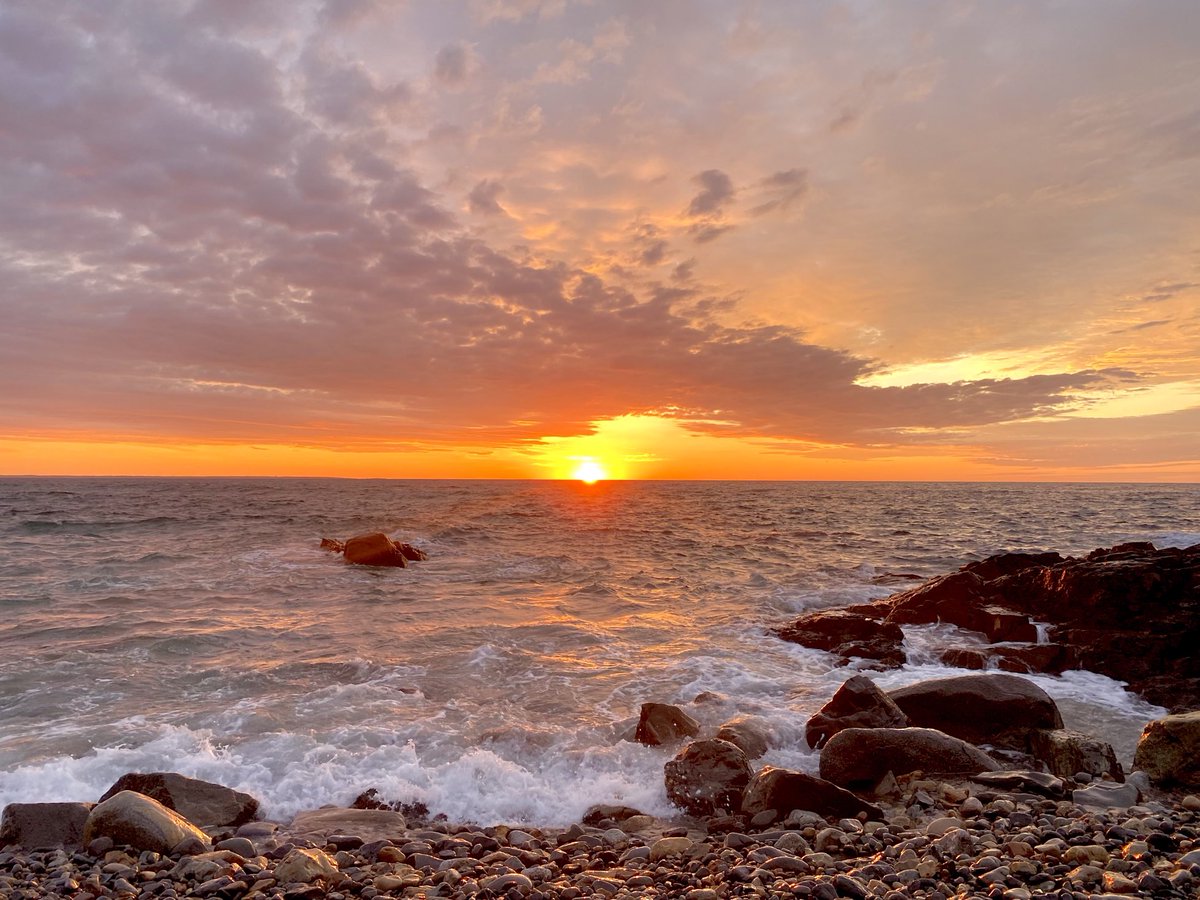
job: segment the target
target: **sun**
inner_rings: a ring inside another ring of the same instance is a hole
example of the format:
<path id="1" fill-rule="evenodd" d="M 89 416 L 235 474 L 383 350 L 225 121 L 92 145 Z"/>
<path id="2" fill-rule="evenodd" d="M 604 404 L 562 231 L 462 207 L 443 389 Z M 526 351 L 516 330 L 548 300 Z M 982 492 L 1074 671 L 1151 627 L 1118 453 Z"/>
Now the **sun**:
<path id="1" fill-rule="evenodd" d="M 604 480 L 608 477 L 607 473 L 602 465 L 594 459 L 584 458 L 574 470 L 571 477 L 587 484 L 593 484 L 599 481 Z"/>

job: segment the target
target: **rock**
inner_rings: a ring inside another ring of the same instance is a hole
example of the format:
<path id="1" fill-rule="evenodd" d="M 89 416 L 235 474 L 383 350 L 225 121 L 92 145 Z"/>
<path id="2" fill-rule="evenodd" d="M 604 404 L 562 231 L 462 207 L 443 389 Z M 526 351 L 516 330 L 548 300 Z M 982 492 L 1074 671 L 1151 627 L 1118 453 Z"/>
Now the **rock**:
<path id="1" fill-rule="evenodd" d="M 752 760 L 764 755 L 770 747 L 772 730 L 769 725 L 763 718 L 741 716 L 723 724 L 717 732 L 717 739 L 728 741 L 738 747 Z"/>
<path id="2" fill-rule="evenodd" d="M 298 813 L 286 829 L 289 834 L 319 839 L 335 835 L 354 835 L 366 842 L 404 837 L 407 822 L 402 814 L 391 810 L 375 809 L 349 809 L 332 807 Z"/>
<path id="3" fill-rule="evenodd" d="M 864 613 L 846 609 L 814 612 L 800 617 L 790 625 L 774 630 L 782 639 L 808 647 L 837 653 L 844 665 L 854 658 L 877 660 L 886 667 L 898 667 L 907 661 L 903 650 L 903 633 L 899 625 L 883 622 Z"/>
<path id="4" fill-rule="evenodd" d="M 674 804 L 694 815 L 713 815 L 718 810 L 730 811 L 740 809 L 743 795 L 752 775 L 752 769 L 744 751 L 727 741 L 713 739 L 694 742 L 684 749 L 664 767 L 667 796 Z"/>
<path id="5" fill-rule="evenodd" d="M 1053 643 L 954 651 L 947 663 L 981 669 L 992 659 L 1007 671 L 1059 672 L 1069 668 L 1085 668 L 1127 682 L 1133 691 L 1176 712 L 1200 707 L 1200 655 L 1190 650 L 1200 644 L 1200 547 L 1157 549 L 1149 543 L 1132 543 L 1094 551 L 1083 558 L 1065 558 L 1055 554 L 1003 554 L 966 565 L 962 569 L 872 604 L 873 613 L 894 624 L 947 622 L 986 633 L 993 639 L 1035 640 L 1029 633 L 1033 622 L 1045 623 Z"/>
<path id="6" fill-rule="evenodd" d="M 301 848 L 292 849 L 275 867 L 274 876 L 277 882 L 285 884 L 290 883 L 311 883 L 318 880 L 328 880 L 339 873 L 338 864 L 322 850 Z"/>
<path id="7" fill-rule="evenodd" d="M 620 823 L 632 818 L 645 816 L 642 812 L 632 807 L 620 805 L 597 804 L 590 807 L 584 814 L 581 820 L 583 824 L 594 826 L 605 820 Z"/>
<path id="8" fill-rule="evenodd" d="M 89 803 L 12 803 L 5 806 L 0 821 L 0 848 L 10 844 L 29 850 L 60 847 L 73 848 L 82 848 L 84 827 L 89 814 L 94 805 Z"/>
<path id="9" fill-rule="evenodd" d="M 125 790 L 96 805 L 91 811 L 85 823 L 83 838 L 85 844 L 102 837 L 108 837 L 117 845 L 128 845 L 139 851 L 149 851 L 166 854 L 188 839 L 194 840 L 207 849 L 210 843 L 207 835 L 181 815 L 142 793 Z"/>
<path id="10" fill-rule="evenodd" d="M 651 861 L 658 861 L 673 856 L 681 855 L 692 849 L 694 842 L 688 838 L 683 836 L 663 837 L 653 843 L 650 848 L 649 857 Z"/>
<path id="11" fill-rule="evenodd" d="M 1135 752 L 1133 767 L 1144 771 L 1156 785 L 1189 788 L 1200 787 L 1200 710 L 1166 716 L 1149 723 L 1144 728 Z"/>
<path id="12" fill-rule="evenodd" d="M 818 748 L 837 732 L 846 728 L 890 728 L 906 727 L 909 723 L 908 718 L 889 696 L 885 693 L 869 678 L 863 675 L 856 675 L 843 683 L 828 702 L 806 724 L 806 741 L 811 748 Z"/>
<path id="13" fill-rule="evenodd" d="M 741 809 L 744 814 L 752 816 L 774 809 L 777 818 L 784 818 L 795 809 L 808 810 L 824 817 L 853 818 L 862 813 L 873 819 L 882 819 L 883 813 L 878 807 L 863 801 L 848 791 L 830 782 L 804 773 L 771 766 L 766 766 L 753 776 L 744 794 Z"/>
<path id="14" fill-rule="evenodd" d="M 336 553 L 344 553 L 345 549 L 345 543 L 338 540 L 323 537 L 320 541 L 320 549 Z"/>
<path id="15" fill-rule="evenodd" d="M 1055 799 L 1064 798 L 1066 788 L 1062 779 L 1051 774 L 1034 771 L 1011 770 L 1009 771 L 985 772 L 972 776 L 972 780 L 984 786 L 1005 791 L 1031 793 Z"/>
<path id="16" fill-rule="evenodd" d="M 695 736 L 699 731 L 699 723 L 676 706 L 667 704 L 649 702 L 642 704 L 640 715 L 634 737 L 637 742 L 653 746 L 674 742 L 683 738 Z"/>
<path id="17" fill-rule="evenodd" d="M 259 801 L 250 795 L 219 785 L 168 772 L 152 773 L 129 773 L 122 776 L 100 797 L 100 803 L 123 791 L 130 790 L 146 795 L 191 821 L 204 826 L 221 826 L 236 827 L 256 819 L 259 811 Z"/>
<path id="18" fill-rule="evenodd" d="M 1118 784 L 1101 782 L 1090 785 L 1072 792 L 1072 801 L 1081 806 L 1104 809 L 1113 808 L 1123 809 L 1136 805 L 1139 799 L 1138 789 L 1133 784 Z"/>
<path id="19" fill-rule="evenodd" d="M 936 729 L 974 744 L 986 743 L 1014 749 L 1024 749 L 1029 731 L 1061 729 L 1064 724 L 1056 704 L 1041 688 L 1026 679 L 1006 674 L 978 674 L 925 680 L 890 692 L 890 696 L 914 726 Z"/>
<path id="20" fill-rule="evenodd" d="M 408 561 L 418 561 L 428 558 L 424 552 L 408 544 L 394 541 L 384 534 L 379 532 L 354 536 L 346 541 L 344 547 L 344 556 L 347 562 L 364 565 L 388 567 L 406 567 Z"/>
<path id="21" fill-rule="evenodd" d="M 841 730 L 827 742 L 820 754 L 820 773 L 822 778 L 849 789 L 873 787 L 890 771 L 898 776 L 915 771 L 943 775 L 972 775 L 1001 768 L 994 760 L 980 749 L 957 738 L 934 729 L 909 727 L 900 729 L 884 728 L 854 728 Z"/>
<path id="22" fill-rule="evenodd" d="M 1077 773 L 1086 773 L 1093 776 L 1109 775 L 1118 782 L 1124 782 L 1124 773 L 1111 745 L 1106 742 L 1079 732 L 1063 729 L 1031 732 L 1028 737 L 1027 749 L 1030 754 L 1044 763 L 1052 774 L 1065 778 L 1073 777 Z"/>

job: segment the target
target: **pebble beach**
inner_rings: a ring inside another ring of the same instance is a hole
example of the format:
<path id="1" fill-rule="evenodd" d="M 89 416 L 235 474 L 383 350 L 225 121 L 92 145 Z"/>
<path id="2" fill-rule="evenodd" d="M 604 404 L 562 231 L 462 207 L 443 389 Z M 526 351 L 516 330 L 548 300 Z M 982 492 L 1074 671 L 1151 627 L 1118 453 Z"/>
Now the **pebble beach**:
<path id="1" fill-rule="evenodd" d="M 81 850 L 31 851 L 10 847 L 0 852 L 0 893 L 7 898 L 69 897 L 77 900 L 208 897 L 230 900 L 277 898 L 528 898 L 532 900 L 653 897 L 710 900 L 727 897 L 920 898 L 982 897 L 1015 900 L 1041 896 L 1194 898 L 1200 888 L 1200 797 L 1158 792 L 1127 808 L 1098 809 L 1027 793 L 995 791 L 969 781 L 941 781 L 916 777 L 903 778 L 894 797 L 882 801 L 884 821 L 830 820 L 799 810 L 780 823 L 760 827 L 730 819 L 664 821 L 618 809 L 606 820 L 603 808 L 583 823 L 561 830 L 405 821 L 402 814 L 380 810 L 320 810 L 317 818 L 328 835 L 300 834 L 277 823 L 255 822 L 211 835 L 215 849 L 190 855 L 130 851 L 100 837 Z"/>

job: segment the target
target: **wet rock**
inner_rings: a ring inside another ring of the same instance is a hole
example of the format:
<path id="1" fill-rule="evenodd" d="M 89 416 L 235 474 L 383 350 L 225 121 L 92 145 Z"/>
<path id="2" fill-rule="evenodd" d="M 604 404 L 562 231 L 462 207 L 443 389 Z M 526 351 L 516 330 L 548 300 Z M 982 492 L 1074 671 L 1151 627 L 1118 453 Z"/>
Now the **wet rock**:
<path id="1" fill-rule="evenodd" d="M 645 816 L 642 812 L 634 808 L 621 805 L 600 804 L 589 807 L 581 820 L 585 825 L 595 826 L 606 820 L 619 823 L 632 818 Z"/>
<path id="2" fill-rule="evenodd" d="M 83 840 L 88 843 L 102 837 L 110 838 L 116 845 L 128 845 L 138 850 L 146 850 L 166 854 L 187 840 L 193 840 L 207 850 L 210 842 L 206 834 L 189 821 L 141 792 L 123 791 L 96 805 L 90 812 L 85 824 Z"/>
<path id="3" fill-rule="evenodd" d="M 699 731 L 699 723 L 675 705 L 648 702 L 642 704 L 639 719 L 634 736 L 635 741 L 644 744 L 654 746 L 675 742 L 685 737 L 695 736 Z"/>
<path id="4" fill-rule="evenodd" d="M 764 755 L 770 747 L 772 731 L 769 724 L 762 718 L 741 716 L 723 724 L 716 735 L 717 739 L 728 741 L 743 750 L 748 759 L 755 759 Z"/>
<path id="5" fill-rule="evenodd" d="M 774 631 L 782 639 L 809 647 L 839 654 L 843 665 L 856 658 L 876 660 L 886 667 L 897 667 L 904 664 L 906 658 L 903 648 L 903 632 L 898 625 L 884 622 L 863 613 L 850 610 L 826 610 L 807 614 L 798 618 L 792 624 Z"/>
<path id="6" fill-rule="evenodd" d="M 1055 799 L 1062 798 L 1065 794 L 1065 786 L 1063 780 L 1056 776 L 1047 773 L 1025 770 L 1014 770 L 980 773 L 972 776 L 972 781 L 994 789 L 1007 791 L 1031 793 Z"/>
<path id="7" fill-rule="evenodd" d="M 835 734 L 822 749 L 820 759 L 820 773 L 822 778 L 849 789 L 871 788 L 890 772 L 897 776 L 914 771 L 944 775 L 958 774 L 971 775 L 1000 768 L 996 761 L 978 748 L 948 734 L 929 728 L 908 727 L 899 729 L 883 728 L 850 728 Z"/>
<path id="8" fill-rule="evenodd" d="M 259 801 L 251 795 L 220 785 L 169 772 L 129 773 L 122 776 L 99 799 L 103 802 L 123 791 L 135 791 L 150 797 L 189 820 L 204 826 L 222 826 L 235 827 L 256 819 L 259 811 Z"/>
<path id="9" fill-rule="evenodd" d="M 82 847 L 84 826 L 94 804 L 87 803 L 13 803 L 6 806 L 0 819 L 0 848 L 10 844 L 27 849 L 62 847 Z"/>
<path id="10" fill-rule="evenodd" d="M 385 534 L 377 532 L 355 536 L 345 542 L 343 552 L 346 561 L 355 564 L 385 567 L 406 567 L 409 561 L 419 561 L 427 558 L 425 552 L 416 548 L 409 544 L 394 541 Z"/>
<path id="11" fill-rule="evenodd" d="M 1146 724 L 1135 752 L 1134 768 L 1144 771 L 1155 784 L 1163 786 L 1200 787 L 1200 710 L 1170 715 Z"/>
<path id="12" fill-rule="evenodd" d="M 869 678 L 863 675 L 856 675 L 844 682 L 825 705 L 806 723 L 806 739 L 809 747 L 818 748 L 839 731 L 850 727 L 871 728 L 887 728 L 904 727 L 909 724 L 907 717 L 894 701 Z"/>
<path id="13" fill-rule="evenodd" d="M 823 817 L 852 818 L 862 813 L 873 819 L 882 819 L 882 812 L 879 808 L 860 799 L 850 792 L 830 782 L 804 773 L 766 765 L 752 777 L 743 797 L 742 812 L 751 816 L 771 810 L 776 812 L 776 818 L 782 818 L 792 811 L 798 809 L 811 811 Z"/>
<path id="14" fill-rule="evenodd" d="M 1056 704 L 1041 688 L 1026 679 L 1006 674 L 979 674 L 930 679 L 888 693 L 914 726 L 936 729 L 974 744 L 986 743 L 1016 749 L 1024 749 L 1030 731 L 1062 729 L 1063 722 Z"/>
<path id="15" fill-rule="evenodd" d="M 1124 773 L 1111 745 L 1101 740 L 1079 732 L 1063 729 L 1043 731 L 1034 731 L 1029 734 L 1027 748 L 1030 754 L 1044 763 L 1052 774 L 1065 778 L 1072 777 L 1077 773 L 1086 773 L 1093 776 L 1109 775 L 1116 781 L 1124 781 Z"/>
<path id="16" fill-rule="evenodd" d="M 727 812 L 741 808 L 743 794 L 752 776 L 752 769 L 744 751 L 727 741 L 712 739 L 692 743 L 666 764 L 664 770 L 667 795 L 674 804 L 694 815 L 711 816 L 719 810 Z"/>

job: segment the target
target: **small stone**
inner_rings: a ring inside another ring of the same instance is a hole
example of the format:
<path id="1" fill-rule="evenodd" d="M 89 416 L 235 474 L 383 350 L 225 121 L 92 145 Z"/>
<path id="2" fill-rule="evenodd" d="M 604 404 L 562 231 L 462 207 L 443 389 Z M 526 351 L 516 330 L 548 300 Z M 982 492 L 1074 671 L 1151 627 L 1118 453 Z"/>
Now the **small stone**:
<path id="1" fill-rule="evenodd" d="M 964 816 L 977 816 L 983 812 L 983 803 L 978 797 L 967 797 L 961 804 L 959 808 Z"/>
<path id="2" fill-rule="evenodd" d="M 222 841 L 216 844 L 215 848 L 219 850 L 229 850 L 247 859 L 253 858 L 256 854 L 256 850 L 253 843 L 245 837 L 234 837 Z"/>
<path id="3" fill-rule="evenodd" d="M 1192 794 L 1189 794 L 1182 799 L 1181 804 L 1185 810 L 1193 811 L 1200 811 L 1200 797 Z"/>
<path id="4" fill-rule="evenodd" d="M 925 834 L 932 836 L 941 836 L 951 829 L 961 827 L 961 820 L 953 817 L 942 817 L 933 820 L 925 827 Z"/>
<path id="5" fill-rule="evenodd" d="M 1120 894 L 1128 894 L 1137 893 L 1139 890 L 1137 883 L 1120 873 L 1111 871 L 1105 871 L 1102 877 L 1102 886 L 1106 892 Z"/>

